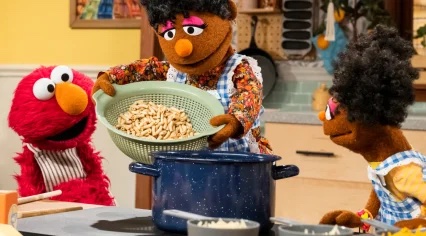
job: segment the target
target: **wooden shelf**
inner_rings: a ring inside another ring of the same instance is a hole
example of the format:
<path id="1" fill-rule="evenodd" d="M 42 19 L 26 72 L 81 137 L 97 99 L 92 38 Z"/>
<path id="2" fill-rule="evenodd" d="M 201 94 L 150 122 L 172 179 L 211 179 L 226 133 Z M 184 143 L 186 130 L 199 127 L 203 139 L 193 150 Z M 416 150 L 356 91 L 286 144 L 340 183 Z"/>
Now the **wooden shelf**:
<path id="1" fill-rule="evenodd" d="M 255 9 L 250 9 L 238 10 L 238 13 L 243 14 L 267 14 L 279 13 L 283 12 L 279 9 L 269 9 L 261 8 L 257 8 Z"/>
<path id="2" fill-rule="evenodd" d="M 70 27 L 76 29 L 139 29 L 142 23 L 141 19 L 113 19 L 91 20 L 86 20 L 75 19 L 75 20 L 70 22 Z"/>

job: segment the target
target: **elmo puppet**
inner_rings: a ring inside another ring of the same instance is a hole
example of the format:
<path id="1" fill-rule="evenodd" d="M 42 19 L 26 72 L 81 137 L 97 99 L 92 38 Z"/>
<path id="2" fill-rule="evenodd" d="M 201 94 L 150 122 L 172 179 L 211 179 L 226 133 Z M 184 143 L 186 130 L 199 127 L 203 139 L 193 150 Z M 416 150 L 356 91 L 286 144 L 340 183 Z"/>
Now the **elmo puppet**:
<path id="1" fill-rule="evenodd" d="M 18 189 L 20 196 L 27 196 L 55 190 L 61 190 L 62 194 L 52 199 L 63 201 L 105 205 L 115 205 L 114 200 L 109 191 L 109 179 L 104 173 L 102 167 L 102 157 L 96 152 L 91 144 L 91 136 L 95 130 L 96 116 L 93 101 L 89 98 L 93 84 L 92 80 L 83 74 L 73 70 L 66 66 L 39 67 L 21 80 L 16 89 L 9 114 L 9 125 L 23 140 L 23 151 L 14 160 L 20 165 L 21 173 L 15 176 L 18 184 Z"/>

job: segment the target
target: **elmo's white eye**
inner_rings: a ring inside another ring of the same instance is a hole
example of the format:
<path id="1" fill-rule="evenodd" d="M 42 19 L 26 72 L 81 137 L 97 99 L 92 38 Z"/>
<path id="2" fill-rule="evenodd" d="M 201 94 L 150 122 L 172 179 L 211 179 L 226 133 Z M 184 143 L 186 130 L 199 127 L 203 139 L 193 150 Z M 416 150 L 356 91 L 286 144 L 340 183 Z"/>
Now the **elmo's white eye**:
<path id="1" fill-rule="evenodd" d="M 165 39 L 169 41 L 173 39 L 174 38 L 176 34 L 176 30 L 175 29 L 172 29 L 165 31 L 162 35 Z"/>
<path id="2" fill-rule="evenodd" d="M 329 105 L 326 106 L 325 116 L 326 120 L 331 120 L 333 117 L 331 113 Z"/>
<path id="3" fill-rule="evenodd" d="M 199 34 L 203 33 L 204 29 L 196 26 L 184 26 L 183 29 L 188 35 L 194 36 L 201 35 Z"/>
<path id="4" fill-rule="evenodd" d="M 50 77 L 52 81 L 56 84 L 66 82 L 72 82 L 73 80 L 73 75 L 72 71 L 69 67 L 65 66 L 56 66 L 52 71 Z"/>
<path id="5" fill-rule="evenodd" d="M 41 78 L 34 83 L 33 88 L 33 93 L 36 98 L 40 100 L 47 100 L 53 97 L 54 95 L 55 88 L 55 84 L 51 79 L 47 78 Z"/>

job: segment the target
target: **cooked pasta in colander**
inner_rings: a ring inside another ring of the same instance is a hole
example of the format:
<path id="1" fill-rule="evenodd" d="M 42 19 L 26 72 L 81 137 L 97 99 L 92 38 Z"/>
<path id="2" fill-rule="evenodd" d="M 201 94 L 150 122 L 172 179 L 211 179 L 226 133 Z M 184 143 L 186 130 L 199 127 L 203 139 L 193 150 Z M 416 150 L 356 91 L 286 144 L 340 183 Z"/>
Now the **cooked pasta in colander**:
<path id="1" fill-rule="evenodd" d="M 116 128 L 120 129 L 128 134 L 141 137 L 159 140 L 171 140 L 191 137 L 198 134 L 193 128 L 189 118 L 185 112 L 174 107 L 167 107 L 163 105 L 159 105 L 152 102 L 145 102 L 142 100 L 138 100 L 133 103 L 126 112 L 120 114 L 118 118 Z"/>

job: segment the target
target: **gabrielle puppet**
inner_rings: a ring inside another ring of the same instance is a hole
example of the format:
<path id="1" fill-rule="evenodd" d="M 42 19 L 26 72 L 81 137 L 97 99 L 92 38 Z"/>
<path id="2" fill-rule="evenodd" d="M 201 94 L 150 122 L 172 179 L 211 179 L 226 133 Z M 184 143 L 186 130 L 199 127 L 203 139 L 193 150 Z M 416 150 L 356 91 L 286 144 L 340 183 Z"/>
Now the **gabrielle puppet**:
<path id="1" fill-rule="evenodd" d="M 207 91 L 217 97 L 224 107 L 226 114 L 212 118 L 211 124 L 215 126 L 226 124 L 223 129 L 209 138 L 209 146 L 213 149 L 227 151 L 237 151 L 263 153 L 270 153 L 271 149 L 266 139 L 260 136 L 259 117 L 262 112 L 262 77 L 256 61 L 252 58 L 235 53 L 231 46 L 232 32 L 232 21 L 236 18 L 237 12 L 235 3 L 231 0 L 142 0 L 141 2 L 148 14 L 150 24 L 157 34 L 160 45 L 168 61 L 160 61 L 154 57 L 138 60 L 130 64 L 117 66 L 105 72 L 100 73 L 94 87 L 93 93 L 100 89 L 110 95 L 116 94 L 111 83 L 122 84 L 143 81 L 156 80 L 185 83 Z"/>
<path id="2" fill-rule="evenodd" d="M 426 157 L 412 148 L 400 128 L 407 115 L 407 109 L 414 101 L 413 81 L 418 78 L 418 72 L 412 67 L 410 59 L 414 53 L 414 49 L 409 42 L 399 37 L 397 30 L 378 25 L 371 33 L 361 36 L 357 42 L 350 43 L 346 51 L 340 55 L 337 61 L 332 86 L 329 90 L 332 96 L 325 111 L 319 115 L 323 123 L 324 132 L 333 142 L 361 155 L 368 163 L 368 176 L 372 183 L 373 189 L 364 209 L 358 213 L 342 210 L 332 211 L 323 216 L 320 222 L 327 224 L 337 224 L 352 227 L 362 227 L 361 215 L 373 217 L 389 224 L 395 224 L 401 227 L 415 228 L 421 225 L 426 226 L 426 220 L 422 219 L 426 216 Z"/>
<path id="3" fill-rule="evenodd" d="M 23 150 L 15 159 L 20 166 L 21 170 L 20 174 L 16 176 L 20 196 L 28 196 L 55 190 L 61 190 L 62 194 L 52 199 L 56 200 L 104 205 L 114 205 L 114 201 L 109 192 L 109 180 L 102 170 L 102 157 L 96 152 L 91 144 L 91 136 L 95 130 L 96 117 L 93 103 L 89 98 L 94 82 L 86 76 L 65 66 L 39 67 L 22 79 L 16 88 L 9 115 L 9 126 L 24 140 Z"/>

